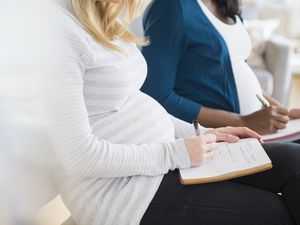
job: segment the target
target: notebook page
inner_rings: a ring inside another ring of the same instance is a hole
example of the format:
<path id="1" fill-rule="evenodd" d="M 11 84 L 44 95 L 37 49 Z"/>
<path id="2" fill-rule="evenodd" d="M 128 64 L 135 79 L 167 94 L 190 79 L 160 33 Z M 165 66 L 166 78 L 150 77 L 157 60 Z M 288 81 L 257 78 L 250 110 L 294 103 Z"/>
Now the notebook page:
<path id="1" fill-rule="evenodd" d="M 290 120 L 288 123 L 286 128 L 281 130 L 279 130 L 274 134 L 267 135 L 263 135 L 262 138 L 263 140 L 276 139 L 284 137 L 290 135 L 300 133 L 300 119 L 295 119 L 297 120 Z"/>
<path id="2" fill-rule="evenodd" d="M 269 158 L 265 152 L 263 148 L 257 139 L 243 139 L 236 143 L 219 143 L 216 151 L 213 156 L 207 159 L 200 167 L 196 167 L 188 169 L 180 169 L 181 179 L 193 179 L 206 178 L 213 177 L 237 171 L 244 170 L 263 165 L 271 162 Z"/>

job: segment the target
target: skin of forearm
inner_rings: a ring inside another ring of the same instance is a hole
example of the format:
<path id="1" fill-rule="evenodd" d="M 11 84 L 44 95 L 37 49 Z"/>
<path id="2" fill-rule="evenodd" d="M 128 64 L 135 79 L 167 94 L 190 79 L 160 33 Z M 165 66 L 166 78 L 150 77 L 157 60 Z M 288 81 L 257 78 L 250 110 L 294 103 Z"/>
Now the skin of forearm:
<path id="1" fill-rule="evenodd" d="M 202 107 L 198 115 L 198 121 L 202 126 L 211 128 L 215 128 L 227 126 L 239 127 L 244 126 L 244 124 L 240 115 L 238 114 L 225 111 L 221 110 L 213 109 L 205 107 Z"/>

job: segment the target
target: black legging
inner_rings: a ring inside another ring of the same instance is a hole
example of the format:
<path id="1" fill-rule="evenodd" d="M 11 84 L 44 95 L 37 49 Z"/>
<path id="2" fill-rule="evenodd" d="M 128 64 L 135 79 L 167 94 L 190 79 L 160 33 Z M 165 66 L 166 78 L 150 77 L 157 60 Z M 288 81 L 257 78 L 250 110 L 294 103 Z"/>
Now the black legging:
<path id="1" fill-rule="evenodd" d="M 300 145 L 296 144 L 263 144 L 265 149 L 272 161 L 274 166 L 271 170 L 257 174 L 229 181 L 207 184 L 184 186 L 179 183 L 177 172 L 169 172 L 164 178 L 154 198 L 141 221 L 141 225 L 247 225 L 300 225 Z"/>

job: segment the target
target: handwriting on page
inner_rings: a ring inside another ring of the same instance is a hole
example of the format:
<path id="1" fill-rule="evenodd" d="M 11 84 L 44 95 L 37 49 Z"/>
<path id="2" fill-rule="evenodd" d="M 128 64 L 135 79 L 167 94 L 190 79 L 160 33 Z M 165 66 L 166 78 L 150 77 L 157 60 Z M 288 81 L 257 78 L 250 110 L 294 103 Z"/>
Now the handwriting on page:
<path id="1" fill-rule="evenodd" d="M 258 166 L 269 161 L 269 159 L 263 149 L 259 142 L 255 139 L 245 139 L 237 143 L 230 144 L 228 143 L 219 143 L 215 154 L 202 164 L 202 166 L 189 169 L 180 170 L 181 176 L 184 179 L 193 179 L 211 177 L 220 175 L 236 171 L 248 169 L 253 167 Z"/>

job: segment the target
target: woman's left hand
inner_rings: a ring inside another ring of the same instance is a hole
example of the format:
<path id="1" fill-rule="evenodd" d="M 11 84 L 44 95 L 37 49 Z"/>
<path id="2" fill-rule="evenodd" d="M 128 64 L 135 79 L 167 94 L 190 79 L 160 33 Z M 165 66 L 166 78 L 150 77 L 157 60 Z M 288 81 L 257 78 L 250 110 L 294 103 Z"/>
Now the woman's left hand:
<path id="1" fill-rule="evenodd" d="M 288 116 L 289 114 L 290 119 L 300 119 L 300 108 L 295 108 L 290 110 Z"/>
<path id="2" fill-rule="evenodd" d="M 242 138 L 254 138 L 261 139 L 261 137 L 259 134 L 252 130 L 246 127 L 224 127 L 222 128 L 218 128 L 211 130 L 207 131 L 206 134 L 214 134 L 217 138 L 217 142 L 225 142 L 234 143 L 239 141 L 241 137 Z"/>

